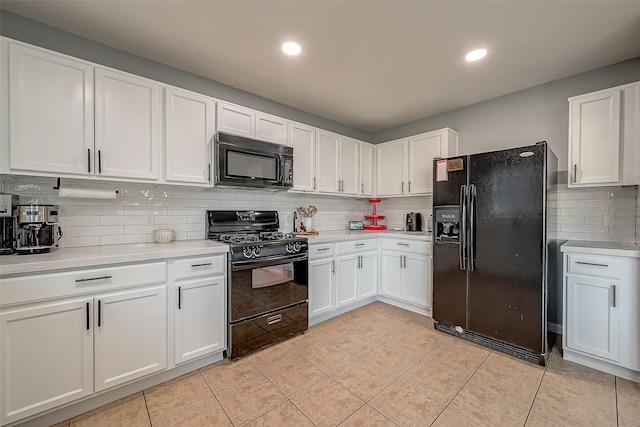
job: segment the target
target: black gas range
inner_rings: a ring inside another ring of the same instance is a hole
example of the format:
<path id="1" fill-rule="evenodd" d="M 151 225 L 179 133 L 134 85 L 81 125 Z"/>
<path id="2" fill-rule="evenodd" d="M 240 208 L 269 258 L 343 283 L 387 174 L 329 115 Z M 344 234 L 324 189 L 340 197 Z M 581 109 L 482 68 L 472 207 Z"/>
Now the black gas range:
<path id="1" fill-rule="evenodd" d="M 228 268 L 228 291 L 229 347 L 228 356 L 233 359 L 284 340 L 308 329 L 308 243 L 306 238 L 278 231 L 279 219 L 277 211 L 207 211 L 208 238 L 229 245 Z"/>

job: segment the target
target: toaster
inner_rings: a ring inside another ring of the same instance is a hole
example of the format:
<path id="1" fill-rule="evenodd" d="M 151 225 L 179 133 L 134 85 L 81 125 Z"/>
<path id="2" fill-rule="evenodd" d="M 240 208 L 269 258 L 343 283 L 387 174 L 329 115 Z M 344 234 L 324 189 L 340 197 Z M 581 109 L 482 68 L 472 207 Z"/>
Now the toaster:
<path id="1" fill-rule="evenodd" d="M 406 231 L 413 231 L 418 232 L 422 231 L 422 217 L 421 213 L 416 213 L 412 212 L 407 214 L 406 221 Z"/>

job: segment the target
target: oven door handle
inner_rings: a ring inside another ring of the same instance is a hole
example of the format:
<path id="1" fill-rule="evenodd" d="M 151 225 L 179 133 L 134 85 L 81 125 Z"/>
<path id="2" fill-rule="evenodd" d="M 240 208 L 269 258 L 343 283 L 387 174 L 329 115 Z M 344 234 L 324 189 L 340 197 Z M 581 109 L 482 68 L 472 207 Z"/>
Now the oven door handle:
<path id="1" fill-rule="evenodd" d="M 248 260 L 236 261 L 231 262 L 231 271 L 237 271 L 258 268 L 293 262 L 302 261 L 308 260 L 308 255 L 306 252 L 305 254 L 298 256 L 293 257 L 289 255 L 280 256 L 261 259 L 262 258 Z"/>

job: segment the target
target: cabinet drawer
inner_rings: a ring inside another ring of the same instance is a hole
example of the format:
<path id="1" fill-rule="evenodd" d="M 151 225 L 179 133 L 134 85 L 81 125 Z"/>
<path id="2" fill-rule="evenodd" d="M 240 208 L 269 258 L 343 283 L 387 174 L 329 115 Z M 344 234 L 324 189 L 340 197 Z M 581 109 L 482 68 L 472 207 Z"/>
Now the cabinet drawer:
<path id="1" fill-rule="evenodd" d="M 314 244 L 309 246 L 309 258 L 311 259 L 329 257 L 333 256 L 334 252 L 334 247 L 333 243 L 328 243 L 324 244 Z"/>
<path id="2" fill-rule="evenodd" d="M 430 242 L 424 241 L 409 240 L 388 238 L 382 238 L 382 249 L 393 250 L 398 250 L 406 252 L 411 252 L 424 254 L 429 255 L 431 254 L 431 246 Z"/>
<path id="3" fill-rule="evenodd" d="M 620 259 L 611 257 L 594 256 L 577 254 L 568 254 L 566 270 L 568 274 L 578 274 L 598 277 L 618 279 L 621 274 L 621 263 Z"/>
<path id="4" fill-rule="evenodd" d="M 373 250 L 377 250 L 377 238 L 371 239 L 356 240 L 344 242 L 336 243 L 335 247 L 335 251 L 336 255 L 354 252 L 366 251 Z"/>
<path id="5" fill-rule="evenodd" d="M 176 280 L 185 279 L 195 277 L 205 276 L 224 273 L 226 269 L 225 256 L 209 256 L 207 257 L 201 257 L 176 260 L 175 262 Z"/>
<path id="6" fill-rule="evenodd" d="M 92 269 L 84 269 L 72 271 L 43 274 L 4 279 L 0 280 L 0 291 L 2 295 L 2 305 L 7 305 L 19 303 L 98 292 L 108 291 L 120 288 L 162 283 L 166 283 L 166 262 L 161 262 L 121 266 L 115 266 Z"/>

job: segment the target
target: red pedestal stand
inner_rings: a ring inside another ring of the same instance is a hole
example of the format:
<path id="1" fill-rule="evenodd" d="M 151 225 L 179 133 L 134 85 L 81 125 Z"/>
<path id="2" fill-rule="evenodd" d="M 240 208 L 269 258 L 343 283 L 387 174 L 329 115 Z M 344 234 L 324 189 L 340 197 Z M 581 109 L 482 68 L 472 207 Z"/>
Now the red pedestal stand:
<path id="1" fill-rule="evenodd" d="M 372 225 L 365 225 L 363 228 L 366 230 L 378 230 L 378 231 L 387 229 L 387 225 L 377 225 L 377 221 L 386 218 L 382 215 L 377 215 L 376 208 L 376 204 L 380 202 L 380 199 L 369 199 L 368 201 L 373 204 L 373 215 L 365 215 L 365 218 L 372 221 Z"/>

